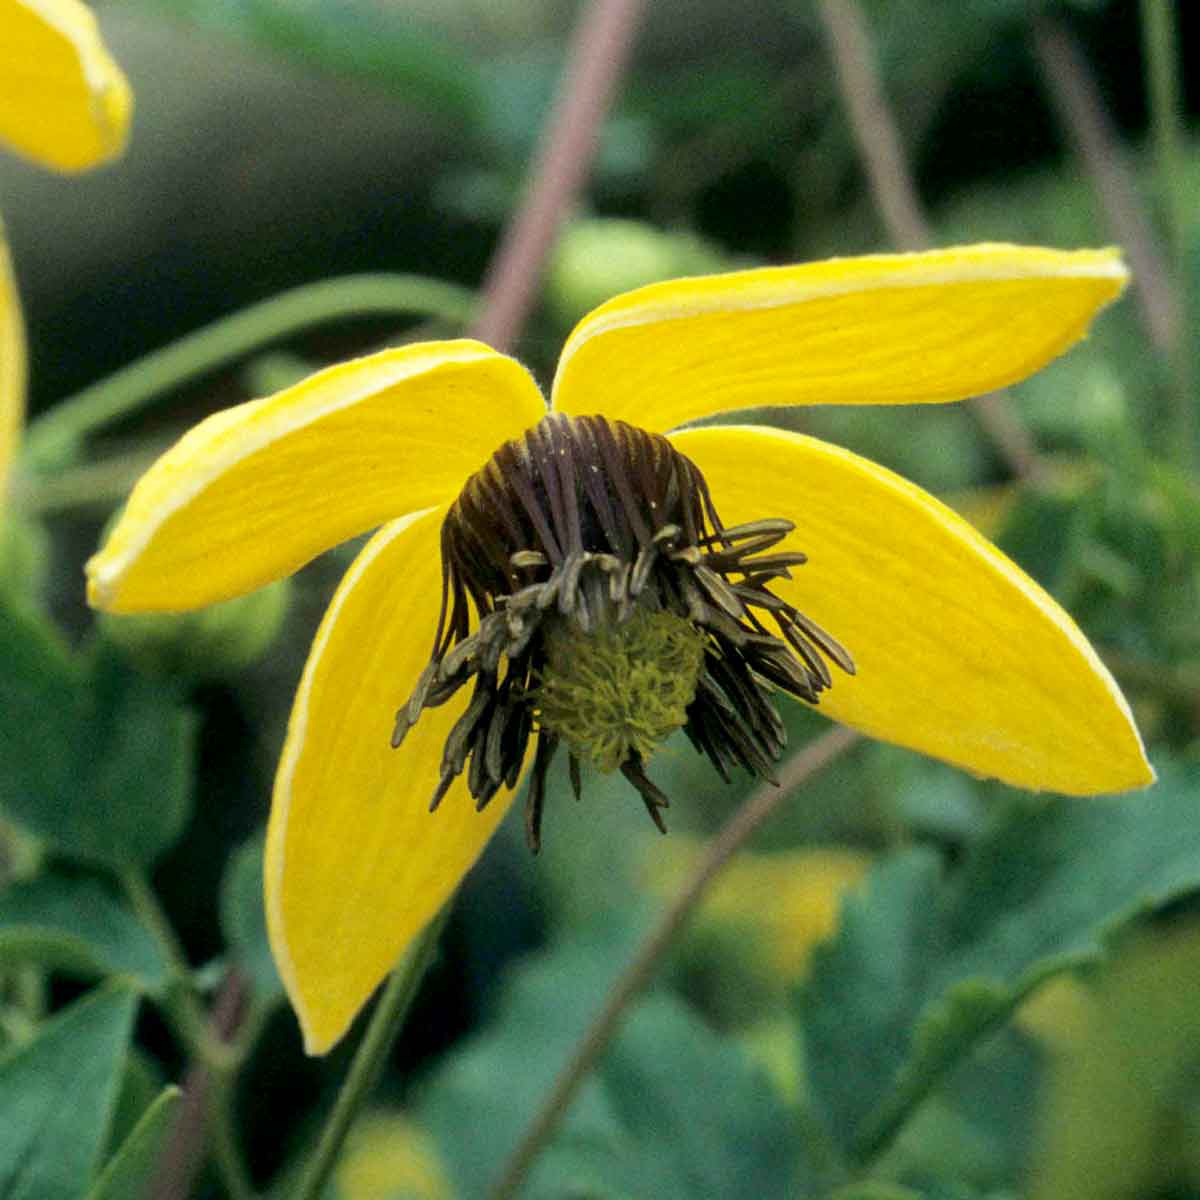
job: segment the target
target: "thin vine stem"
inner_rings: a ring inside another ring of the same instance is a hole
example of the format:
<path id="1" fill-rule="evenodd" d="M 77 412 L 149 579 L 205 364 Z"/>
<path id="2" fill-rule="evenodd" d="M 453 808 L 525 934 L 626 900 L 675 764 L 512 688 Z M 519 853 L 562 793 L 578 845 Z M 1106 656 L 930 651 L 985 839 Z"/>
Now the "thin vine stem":
<path id="1" fill-rule="evenodd" d="M 1133 291 L 1146 333 L 1160 351 L 1168 350 L 1176 338 L 1179 320 L 1178 304 L 1162 244 L 1138 191 L 1136 175 L 1105 106 L 1099 86 L 1078 41 L 1063 21 L 1039 13 L 1032 20 L 1032 43 L 1044 84 L 1083 169 L 1091 182 L 1112 236 L 1125 252 L 1133 277 Z"/>
<path id="2" fill-rule="evenodd" d="M 581 1086 L 612 1039 L 633 1001 L 647 986 L 716 877 L 741 846 L 789 797 L 795 788 L 821 771 L 860 740 L 858 733 L 839 726 L 800 749 L 780 773 L 779 785 L 767 784 L 753 793 L 709 844 L 678 896 L 659 918 L 608 993 L 605 1002 L 580 1039 L 545 1100 L 524 1133 L 490 1195 L 491 1200 L 512 1200 L 541 1151 L 546 1147 Z"/>
<path id="3" fill-rule="evenodd" d="M 408 314 L 435 316 L 464 326 L 477 311 L 474 293 L 446 282 L 410 275 L 367 274 L 341 277 L 293 288 L 214 322 L 134 362 L 62 402 L 30 424 L 25 443 L 26 456 L 34 463 L 59 462 L 72 456 L 84 438 L 102 426 L 127 415 L 178 386 L 237 360 L 283 337 L 315 325 L 350 316 Z"/>
<path id="4" fill-rule="evenodd" d="M 231 1120 L 213 1123 L 210 1116 L 214 1102 L 211 1093 L 214 1086 L 226 1089 L 224 1094 L 215 1100 L 219 1110 L 232 1115 L 237 1065 L 243 1062 L 249 1043 L 244 1036 L 230 1047 L 233 1056 L 227 1071 L 215 1071 L 200 1057 L 192 1056 L 182 1083 L 182 1103 L 169 1137 L 164 1146 L 146 1200 L 175 1200 L 191 1194 L 192 1184 L 202 1165 L 211 1123 L 212 1135 L 221 1139 L 223 1148 L 216 1150 L 220 1154 L 237 1154 Z M 213 1037 L 225 1044 L 231 1041 L 245 1017 L 247 1008 L 247 981 L 240 971 L 233 967 L 227 974 L 209 1010 L 209 1028 Z"/>
<path id="5" fill-rule="evenodd" d="M 129 866 L 119 872 L 120 880 L 136 916 L 155 939 L 168 965 L 169 977 L 164 1008 L 173 1030 L 193 1059 L 205 1066 L 213 1078 L 213 1086 L 207 1090 L 207 1109 L 215 1164 L 231 1200 L 254 1200 L 255 1192 L 239 1149 L 232 1110 L 233 1080 L 239 1064 L 234 1054 L 210 1032 L 207 1019 L 193 989 L 190 968 L 174 930 L 145 874 L 138 866 Z"/>
<path id="6" fill-rule="evenodd" d="M 389 977 L 380 995 L 329 1117 L 324 1126 L 316 1149 L 303 1174 L 300 1184 L 291 1194 L 291 1200 L 318 1200 L 335 1166 L 346 1137 L 359 1110 L 377 1082 L 427 970 L 435 957 L 438 940 L 450 908 L 449 901 L 413 944 Z"/>

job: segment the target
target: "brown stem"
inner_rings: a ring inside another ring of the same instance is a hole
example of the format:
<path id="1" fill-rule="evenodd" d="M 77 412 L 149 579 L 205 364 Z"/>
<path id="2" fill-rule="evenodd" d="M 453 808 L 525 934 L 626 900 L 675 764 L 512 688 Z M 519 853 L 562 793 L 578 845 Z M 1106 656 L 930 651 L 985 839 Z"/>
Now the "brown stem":
<path id="1" fill-rule="evenodd" d="M 869 31 L 857 0 L 818 0 L 818 10 L 823 22 L 854 137 L 862 157 L 873 199 L 892 240 L 903 249 L 923 249 L 932 243 L 931 229 L 925 217 L 893 114 L 885 96 L 876 64 Z M 1028 431 L 1016 416 L 1006 391 L 997 391 L 969 402 L 978 423 L 1016 478 L 1033 478 L 1039 470 L 1038 452 Z"/>
<path id="2" fill-rule="evenodd" d="M 720 871 L 751 835 L 788 799 L 796 787 L 816 774 L 858 741 L 858 734 L 846 728 L 835 728 L 805 746 L 783 767 L 779 786 L 765 785 L 752 794 L 714 838 L 677 898 L 658 920 L 611 989 L 604 1004 L 588 1027 L 511 1157 L 491 1194 L 491 1200 L 507 1200 L 514 1196 L 536 1158 L 549 1141 L 582 1084 L 610 1042 L 633 1000 L 641 993 L 653 977 L 666 954 Z"/>
<path id="3" fill-rule="evenodd" d="M 1146 331 L 1156 347 L 1165 350 L 1173 346 L 1180 315 L 1166 259 L 1138 191 L 1135 176 L 1106 111 L 1098 87 L 1079 45 L 1064 24 L 1046 16 L 1035 16 L 1032 25 L 1033 46 L 1045 85 L 1075 152 L 1091 180 L 1114 239 L 1123 247 L 1134 277 L 1133 293 Z"/>
<path id="4" fill-rule="evenodd" d="M 148 1194 L 151 1200 L 181 1200 L 189 1194 L 203 1161 L 210 1113 L 210 1095 L 214 1086 L 211 1067 L 196 1059 L 188 1068 L 182 1084 L 183 1099 L 175 1124 L 166 1143 Z M 246 980 L 237 970 L 230 970 L 213 1004 L 209 1020 L 211 1034 L 218 1043 L 225 1044 L 233 1038 L 244 1015 L 247 996 Z"/>
<path id="5" fill-rule="evenodd" d="M 481 315 L 473 327 L 473 335 L 500 350 L 510 350 L 533 304 L 543 265 L 561 223 L 578 194 L 596 151 L 600 128 L 630 54 L 635 29 L 642 10 L 642 0 L 593 0 L 576 31 L 553 112 L 531 172 L 531 183 L 519 210 L 508 226 L 481 288 Z"/>

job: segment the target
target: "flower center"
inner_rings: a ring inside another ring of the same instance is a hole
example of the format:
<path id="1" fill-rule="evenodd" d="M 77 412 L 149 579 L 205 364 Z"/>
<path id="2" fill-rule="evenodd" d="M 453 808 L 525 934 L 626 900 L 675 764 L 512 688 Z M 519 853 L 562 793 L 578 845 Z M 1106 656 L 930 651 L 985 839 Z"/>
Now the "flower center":
<path id="1" fill-rule="evenodd" d="M 628 759 L 648 760 L 661 742 L 686 724 L 704 660 L 705 636 L 687 620 L 672 613 L 639 608 L 623 623 L 604 626 L 590 634 L 580 635 L 569 622 L 555 622 L 546 633 L 546 661 L 532 698 L 540 726 L 561 737 L 577 759 L 607 773 L 619 769 Z"/>
<path id="2" fill-rule="evenodd" d="M 479 809 L 503 786 L 516 786 L 531 736 L 538 735 L 525 815 L 530 848 L 538 849 L 547 769 L 561 741 L 567 746 L 573 790 L 580 794 L 582 761 L 605 771 L 620 769 L 638 791 L 660 830 L 667 799 L 642 770 L 659 743 L 680 727 L 725 779 L 737 764 L 768 779 L 785 746 L 784 728 L 769 697 L 776 688 L 813 704 L 832 682 L 828 662 L 853 675 L 853 661 L 838 642 L 768 587 L 806 561 L 803 553 L 774 549 L 794 527 L 784 519 L 767 519 L 727 528 L 721 523 L 701 472 L 665 438 L 617 421 L 549 414 L 521 438 L 504 444 L 468 482 L 446 516 L 442 529 L 443 599 L 431 660 L 396 720 L 395 746 L 426 708 L 443 703 L 473 679 L 473 697 L 447 738 L 432 810 L 462 771 Z"/>

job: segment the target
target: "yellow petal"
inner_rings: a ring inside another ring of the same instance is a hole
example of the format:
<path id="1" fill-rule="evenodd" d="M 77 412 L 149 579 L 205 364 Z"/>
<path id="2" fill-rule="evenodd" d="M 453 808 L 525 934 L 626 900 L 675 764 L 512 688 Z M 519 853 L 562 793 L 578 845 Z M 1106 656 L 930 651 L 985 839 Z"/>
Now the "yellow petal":
<path id="1" fill-rule="evenodd" d="M 0 224 L 0 514 L 2 514 L 8 472 L 16 452 L 24 413 L 26 373 L 25 337 L 18 295 L 7 244 Z"/>
<path id="2" fill-rule="evenodd" d="M 209 417 L 166 453 L 136 485 L 124 513 L 102 550 L 87 563 L 90 604 L 113 611 L 179 611 L 227 599 L 287 574 L 334 545 L 394 517 L 453 499 L 470 473 L 482 467 L 500 443 L 540 420 L 546 408 L 535 383 L 520 364 L 478 343 L 463 340 L 401 347 L 329 368 L 268 399 L 250 402 Z"/>
<path id="3" fill-rule="evenodd" d="M 958 400 L 1018 381 L 1040 368 L 1083 336 L 1096 312 L 1121 292 L 1128 275 L 1115 250 L 1071 252 L 990 244 L 915 254 L 868 256 L 653 284 L 613 299 L 583 319 L 566 342 L 553 392 L 553 407 L 572 414 L 603 413 L 652 430 L 665 430 L 714 413 L 758 406 L 824 403 L 902 403 Z"/>
<path id="4" fill-rule="evenodd" d="M 0 141 L 45 166 L 68 172 L 86 169 L 119 155 L 126 144 L 133 100 L 127 80 L 106 49 L 91 11 L 77 0 L 0 0 Z"/>
<path id="5" fill-rule="evenodd" d="M 821 698 L 820 711 L 870 735 L 927 753 L 981 775 L 1026 788 L 1081 795 L 1120 791 L 1146 785 L 1154 779 L 1127 704 L 1113 680 L 1072 620 L 1045 592 L 953 512 L 913 484 L 847 451 L 804 436 L 766 429 L 712 428 L 678 432 L 670 440 L 705 473 L 719 514 L 726 524 L 779 515 L 797 523 L 788 543 L 810 555 L 808 564 L 794 569 L 794 583 L 773 582 L 771 587 L 841 641 L 854 657 L 859 672 L 851 679 L 834 670 L 834 687 Z"/>
<path id="6" fill-rule="evenodd" d="M 339 1040 L 379 982 L 456 888 L 512 802 L 511 793 L 502 793 L 478 814 L 462 777 L 455 781 L 435 813 L 428 813 L 447 733 L 467 704 L 469 688 L 445 706 L 426 711 L 397 751 L 389 747 L 395 712 L 407 699 L 431 653 L 440 597 L 439 535 L 444 508 L 395 520 L 374 536 L 354 562 L 338 590 L 316 636 L 295 700 L 275 787 L 265 858 L 266 904 L 272 948 L 311 1054 L 323 1053 Z"/>

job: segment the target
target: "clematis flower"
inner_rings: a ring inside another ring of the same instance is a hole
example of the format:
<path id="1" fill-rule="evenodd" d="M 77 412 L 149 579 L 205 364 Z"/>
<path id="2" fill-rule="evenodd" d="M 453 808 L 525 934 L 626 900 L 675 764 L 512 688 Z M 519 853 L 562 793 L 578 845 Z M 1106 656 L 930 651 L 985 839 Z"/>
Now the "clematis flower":
<path id="1" fill-rule="evenodd" d="M 64 172 L 78 172 L 113 158 L 123 150 L 127 138 L 132 104 L 128 83 L 103 44 L 93 14 L 77 0 L 0 0 L 0 143 L 45 167 Z M 24 414 L 26 356 L 23 324 L 7 243 L 0 223 L 0 497 L 2 501 Z"/>
<path id="2" fill-rule="evenodd" d="M 1017 381 L 1067 349 L 1127 281 L 1117 253 L 984 245 L 912 255 L 883 255 L 653 284 L 610 300 L 582 320 L 565 343 L 549 403 L 516 361 L 468 339 L 408 346 L 331 367 L 278 394 L 216 414 L 185 435 L 140 481 L 105 546 L 87 565 L 90 602 L 111 611 L 182 610 L 229 598 L 293 571 L 329 546 L 381 524 L 339 586 L 316 636 L 295 700 L 275 786 L 266 853 L 266 902 L 273 949 L 311 1053 L 331 1048 L 405 948 L 452 893 L 501 820 L 532 757 L 527 829 L 539 831 L 548 757 L 564 743 L 578 787 L 581 761 L 623 770 L 657 819 L 664 805 L 651 780 L 655 742 L 679 724 L 719 771 L 767 771 L 783 745 L 767 694 L 789 692 L 853 728 L 1017 786 L 1083 796 L 1144 786 L 1154 778 L 1125 700 L 1071 618 L 1033 581 L 940 502 L 892 473 L 843 449 L 793 432 L 733 425 L 685 428 L 697 419 L 767 404 L 949 402 Z"/>

